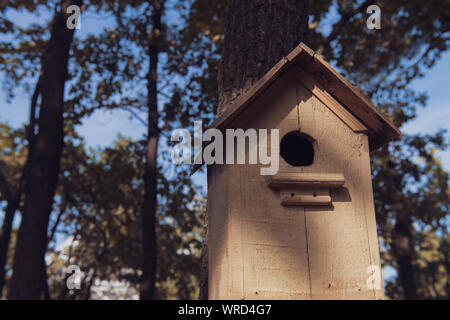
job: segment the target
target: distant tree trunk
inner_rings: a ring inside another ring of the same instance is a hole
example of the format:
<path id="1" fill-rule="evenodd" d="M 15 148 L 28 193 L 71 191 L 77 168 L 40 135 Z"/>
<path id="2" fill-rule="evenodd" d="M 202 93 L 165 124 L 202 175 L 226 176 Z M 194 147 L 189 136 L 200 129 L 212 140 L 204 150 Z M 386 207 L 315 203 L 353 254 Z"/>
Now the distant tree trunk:
<path id="1" fill-rule="evenodd" d="M 51 300 L 50 290 L 49 289 L 48 282 L 48 278 L 47 274 L 45 257 L 43 257 L 42 260 L 43 267 L 42 274 L 42 296 L 41 296 L 43 300 Z"/>
<path id="2" fill-rule="evenodd" d="M 450 300 L 450 258 L 449 247 L 447 246 L 445 246 L 443 251 L 444 257 L 444 264 L 447 275 L 446 280 L 445 290 L 447 295 L 447 300 Z"/>
<path id="3" fill-rule="evenodd" d="M 156 234 L 157 181 L 157 153 L 159 136 L 158 119 L 157 81 L 158 79 L 158 58 L 160 47 L 161 19 L 164 8 L 164 1 L 154 1 L 152 4 L 153 8 L 152 19 L 152 31 L 148 53 L 150 64 L 147 79 L 147 87 L 148 95 L 147 99 L 148 113 L 148 138 L 146 152 L 146 163 L 144 177 L 145 192 L 144 197 L 142 215 L 142 241 L 143 253 L 142 276 L 140 286 L 140 300 L 149 300 L 154 298 L 154 294 L 156 274 L 157 251 Z"/>
<path id="4" fill-rule="evenodd" d="M 65 275 L 64 280 L 64 284 L 61 291 L 58 296 L 59 301 L 60 300 L 64 300 L 68 299 L 68 295 L 69 289 L 67 285 L 67 279 L 72 275 L 66 272 Z M 64 267 L 68 268 L 71 264 L 72 259 L 73 255 L 72 252 L 73 254 L 74 241 L 71 241 L 68 250 L 67 248 L 68 255 L 67 253 L 67 258 L 65 264 L 67 265 Z"/>
<path id="5" fill-rule="evenodd" d="M 411 300 L 417 299 L 417 293 L 416 278 L 414 272 L 413 259 L 414 261 L 414 248 L 411 240 L 412 238 L 411 230 L 412 226 L 411 218 L 401 208 L 397 213 L 396 221 L 393 232 L 393 251 L 398 267 L 398 274 L 400 282 L 404 292 L 404 299 Z"/>
<path id="6" fill-rule="evenodd" d="M 9 245 L 11 236 L 12 226 L 15 214 L 18 208 L 20 200 L 20 195 L 11 195 L 7 202 L 7 207 L 6 207 L 3 221 L 1 230 L 0 231 L 0 298 L 2 295 L 2 291 L 5 283 L 6 269 L 8 250 Z"/>
<path id="7" fill-rule="evenodd" d="M 17 189 L 16 191 L 7 185 L 6 179 L 0 171 L 0 181 L 3 181 L 2 192 L 7 195 L 7 206 L 5 210 L 5 214 L 0 233 L 0 298 L 2 295 L 2 291 L 5 283 L 7 256 L 11 237 L 12 225 L 15 215 L 19 207 L 21 198 L 23 192 L 24 184 L 30 164 L 30 156 L 33 152 L 35 133 L 35 119 L 38 98 L 40 94 L 41 77 L 40 76 L 37 82 L 31 99 L 30 110 L 30 118 L 26 136 L 28 143 L 28 151 L 27 158 L 20 177 Z"/>
<path id="8" fill-rule="evenodd" d="M 91 276 L 87 285 L 86 292 L 83 299 L 86 300 L 90 300 L 91 298 L 92 291 L 92 287 L 95 281 L 95 279 L 97 275 L 97 269 L 98 268 L 94 267 L 94 271 L 92 272 Z"/>
<path id="9" fill-rule="evenodd" d="M 46 250 L 48 249 L 48 245 L 53 239 L 56 233 L 57 228 L 65 211 L 67 204 L 65 201 L 60 207 L 60 209 L 58 213 L 54 224 L 50 230 L 50 232 L 47 238 L 46 245 Z M 42 275 L 43 291 L 42 296 L 44 300 L 50 300 L 52 299 L 49 288 L 47 270 L 47 264 L 46 266 L 45 255 L 43 258 L 43 270 Z M 66 194 L 66 201 L 70 196 Z"/>
<path id="10" fill-rule="evenodd" d="M 73 38 L 74 30 L 68 29 L 66 23 L 68 16 L 65 11 L 69 5 L 82 5 L 83 0 L 62 0 L 52 22 L 50 38 L 43 59 L 42 72 L 41 105 L 38 122 L 38 132 L 36 136 L 34 149 L 31 155 L 30 167 L 25 184 L 25 197 L 22 221 L 19 230 L 14 258 L 14 266 L 9 295 L 9 299 L 39 299 L 43 290 L 43 260 L 47 244 L 47 229 L 57 183 L 60 162 L 63 146 L 63 104 L 64 90 L 70 49 Z"/>
<path id="11" fill-rule="evenodd" d="M 219 74 L 219 101 L 218 114 L 224 113 L 228 105 L 245 92 L 284 56 L 291 52 L 300 42 L 308 43 L 308 16 L 309 0 L 281 0 L 273 1 L 251 0 L 229 0 L 227 9 L 225 35 L 223 51 Z M 200 299 L 207 299 L 208 286 L 205 272 L 201 273 Z M 207 244 L 205 243 L 201 270 L 207 270 Z"/>

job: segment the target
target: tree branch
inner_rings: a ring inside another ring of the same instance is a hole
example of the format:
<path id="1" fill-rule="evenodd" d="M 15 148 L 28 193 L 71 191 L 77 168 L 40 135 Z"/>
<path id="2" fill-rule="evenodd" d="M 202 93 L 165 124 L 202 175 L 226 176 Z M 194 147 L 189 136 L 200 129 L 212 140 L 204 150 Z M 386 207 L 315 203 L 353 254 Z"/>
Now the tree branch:
<path id="1" fill-rule="evenodd" d="M 332 41 L 338 36 L 344 27 L 350 20 L 353 17 L 359 13 L 363 12 L 366 8 L 368 6 L 373 3 L 373 0 L 366 0 L 357 7 L 352 10 L 341 15 L 341 19 L 336 23 L 333 25 L 332 30 L 319 47 L 318 52 L 322 52 L 324 48 L 329 46 L 331 42 Z"/>
<path id="2" fill-rule="evenodd" d="M 60 209 L 56 218 L 56 220 L 53 226 L 52 227 L 50 232 L 47 238 L 47 247 L 52 240 L 53 239 L 56 232 L 58 226 L 65 211 L 67 206 L 65 202 L 64 204 L 61 204 Z"/>
<path id="3" fill-rule="evenodd" d="M 148 124 L 147 123 L 143 118 L 138 115 L 135 111 L 128 107 L 123 107 L 120 109 L 122 109 L 128 112 L 136 119 L 140 122 L 141 122 L 146 128 Z"/>
<path id="4" fill-rule="evenodd" d="M 11 199 L 12 195 L 13 192 L 4 175 L 1 166 L 0 169 L 0 191 L 5 197 L 8 202 Z M 0 162 L 0 164 L 3 164 L 3 162 Z"/>
<path id="5" fill-rule="evenodd" d="M 41 89 L 42 80 L 42 76 L 40 76 L 36 84 L 31 100 L 30 112 L 29 125 L 27 132 L 27 138 L 29 145 L 29 151 L 28 151 L 31 155 L 34 145 L 35 135 L 36 117 L 37 101 L 39 97 Z"/>

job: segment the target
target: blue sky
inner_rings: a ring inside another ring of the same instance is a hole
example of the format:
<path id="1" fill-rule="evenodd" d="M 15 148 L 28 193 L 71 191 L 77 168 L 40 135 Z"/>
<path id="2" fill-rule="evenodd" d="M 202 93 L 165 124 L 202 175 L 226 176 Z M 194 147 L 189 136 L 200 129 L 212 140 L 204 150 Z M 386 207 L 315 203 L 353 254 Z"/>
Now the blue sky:
<path id="1" fill-rule="evenodd" d="M 434 133 L 440 128 L 448 129 L 447 140 L 449 139 L 450 129 L 450 83 L 447 82 L 450 74 L 450 52 L 447 52 L 433 68 L 427 72 L 425 77 L 415 80 L 412 85 L 413 90 L 428 92 L 429 98 L 427 106 L 418 110 L 418 117 L 405 125 L 402 129 L 403 132 L 412 134 L 417 133 Z M 446 170 L 450 172 L 450 149 L 438 154 L 441 159 Z"/>

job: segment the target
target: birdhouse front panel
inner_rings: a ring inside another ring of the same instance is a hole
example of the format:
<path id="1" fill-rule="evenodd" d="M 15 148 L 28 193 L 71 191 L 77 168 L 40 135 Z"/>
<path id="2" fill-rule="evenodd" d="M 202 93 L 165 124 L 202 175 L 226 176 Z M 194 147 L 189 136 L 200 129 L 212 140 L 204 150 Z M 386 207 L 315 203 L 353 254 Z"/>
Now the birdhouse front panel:
<path id="1" fill-rule="evenodd" d="M 208 223 L 209 299 L 383 299 L 383 288 L 373 198 L 369 151 L 399 137 L 400 131 L 378 111 L 369 99 L 347 81 L 318 55 L 304 44 L 300 44 L 232 104 L 209 127 L 223 131 L 230 129 L 268 129 L 268 140 L 246 148 L 245 164 L 208 164 Z M 255 148 L 276 156 L 278 170 L 269 170 L 272 174 L 262 175 L 262 169 L 269 166 L 261 162 L 252 165 Z M 239 146 L 230 144 L 223 152 L 236 156 Z M 193 168 L 194 173 L 201 165 L 197 164 Z"/>
<path id="2" fill-rule="evenodd" d="M 208 167 L 209 262 L 209 291 L 211 299 L 375 299 L 383 297 L 383 289 L 368 286 L 367 281 L 371 275 L 366 271 L 372 266 L 380 266 L 374 209 L 373 205 L 368 140 L 366 127 L 316 83 L 312 77 L 305 79 L 301 69 L 294 68 L 283 74 L 254 101 L 228 128 L 279 129 L 279 169 L 277 174 L 263 177 L 260 172 L 261 164 L 212 165 Z M 270 148 L 270 144 L 263 147 L 260 143 L 259 148 Z"/>

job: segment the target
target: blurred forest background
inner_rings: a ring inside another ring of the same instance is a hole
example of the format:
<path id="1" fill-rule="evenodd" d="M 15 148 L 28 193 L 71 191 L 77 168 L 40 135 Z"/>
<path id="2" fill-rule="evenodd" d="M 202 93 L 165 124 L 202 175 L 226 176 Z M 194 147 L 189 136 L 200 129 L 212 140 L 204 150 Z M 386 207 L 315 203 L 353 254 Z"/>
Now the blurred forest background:
<path id="1" fill-rule="evenodd" d="M 170 159 L 170 135 L 174 128 L 192 128 L 193 122 L 201 120 L 205 128 L 215 117 L 219 103 L 219 78 L 227 21 L 227 1 L 236 7 L 236 0 L 87 0 L 83 1 L 1 0 L 0 5 L 0 66 L 1 88 L 0 115 L 8 108 L 17 108 L 18 99 L 27 100 L 26 124 L 19 127 L 0 117 L 0 295 L 4 298 L 85 299 L 198 299 L 204 279 L 202 257 L 206 195 L 204 173 L 190 177 L 188 166 L 175 166 Z M 401 130 L 417 117 L 418 109 L 427 106 L 428 93 L 414 90 L 410 84 L 428 73 L 448 50 L 450 35 L 449 0 L 382 0 L 378 1 L 310 0 L 308 12 L 309 46 L 320 53 L 348 79 L 362 89 Z M 448 134 L 437 127 L 434 134 L 404 134 L 399 140 L 372 153 L 373 184 L 383 268 L 390 276 L 385 278 L 386 296 L 393 299 L 450 299 L 449 176 L 437 154 L 447 148 Z M 111 145 L 92 147 L 80 131 L 84 123 L 100 112 L 133 118 L 143 128 L 135 129 L 141 134 L 130 139 L 124 131 Z M 81 29 L 68 30 L 63 9 L 72 4 L 82 7 Z M 371 3 L 381 7 L 381 30 L 368 30 L 366 9 Z M 81 290 L 71 290 L 65 285 L 71 274 L 65 271 L 73 264 L 81 269 Z M 254 8 L 267 6 L 268 1 L 250 0 L 245 3 Z M 293 2 L 282 0 L 279 6 Z"/>

